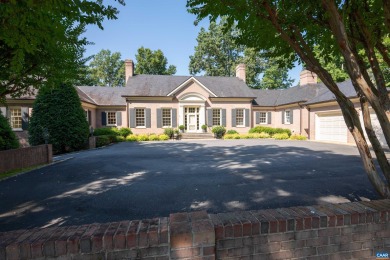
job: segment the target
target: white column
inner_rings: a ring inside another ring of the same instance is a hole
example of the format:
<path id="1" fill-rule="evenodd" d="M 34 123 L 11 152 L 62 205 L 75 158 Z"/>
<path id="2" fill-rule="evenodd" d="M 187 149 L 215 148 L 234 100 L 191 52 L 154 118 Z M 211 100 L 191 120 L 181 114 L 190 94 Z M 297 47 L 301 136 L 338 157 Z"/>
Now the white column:
<path id="1" fill-rule="evenodd" d="M 178 112 L 179 120 L 179 126 L 182 125 L 184 125 L 184 117 L 185 113 L 184 110 L 184 106 L 183 104 L 179 104 L 179 114 Z"/>
<path id="2" fill-rule="evenodd" d="M 199 128 L 198 132 L 202 132 L 201 126 L 205 124 L 205 112 L 206 114 L 205 108 L 205 104 L 201 104 L 201 106 L 199 110 L 199 124 L 200 130 Z"/>

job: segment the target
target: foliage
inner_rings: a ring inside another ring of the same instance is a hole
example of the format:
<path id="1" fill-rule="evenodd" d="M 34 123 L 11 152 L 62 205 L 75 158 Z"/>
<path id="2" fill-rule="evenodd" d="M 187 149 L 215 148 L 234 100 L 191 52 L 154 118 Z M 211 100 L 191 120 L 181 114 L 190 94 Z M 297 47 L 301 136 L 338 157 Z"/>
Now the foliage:
<path id="1" fill-rule="evenodd" d="M 235 130 L 229 130 L 225 133 L 228 134 L 237 134 L 239 133 Z"/>
<path id="2" fill-rule="evenodd" d="M 102 128 L 98 128 L 94 129 L 94 136 L 109 135 L 111 135 L 116 136 L 120 134 L 117 128 L 115 127 L 100 127 Z"/>
<path id="3" fill-rule="evenodd" d="M 111 143 L 111 139 L 110 137 L 105 135 L 100 135 L 102 136 L 97 136 L 96 139 L 96 147 L 100 147 L 108 145 Z"/>
<path id="4" fill-rule="evenodd" d="M 146 134 L 140 134 L 138 135 L 137 136 L 137 141 L 148 141 L 149 140 L 149 136 Z"/>
<path id="5" fill-rule="evenodd" d="M 150 136 L 149 134 L 149 141 L 159 141 L 159 136 L 155 134 L 151 134 Z"/>
<path id="6" fill-rule="evenodd" d="M 106 6 L 100 1 L 85 0 L 81 1 L 69 0 L 58 1 L 53 0 L 45 1 L 2 1 L 0 7 L 0 99 L 4 99 L 5 95 L 10 94 L 14 97 L 33 92 L 34 88 L 39 88 L 44 84 L 57 85 L 70 80 L 76 79 L 85 61 L 83 57 L 84 48 L 89 42 L 81 36 L 86 25 L 97 25 L 102 29 L 102 23 L 104 19 L 116 19 L 117 9 L 110 5 Z M 118 0 L 119 4 L 124 4 L 124 0 Z"/>
<path id="7" fill-rule="evenodd" d="M 165 128 L 164 130 L 164 134 L 168 136 L 170 138 L 172 138 L 174 134 L 174 129 L 172 128 Z"/>
<path id="8" fill-rule="evenodd" d="M 221 126 L 214 126 L 212 129 L 212 134 L 213 132 L 216 138 L 221 138 L 225 135 L 226 131 L 225 127 Z"/>
<path id="9" fill-rule="evenodd" d="M 137 141 L 137 136 L 135 134 L 131 134 L 126 137 L 126 141 Z"/>
<path id="10" fill-rule="evenodd" d="M 118 130 L 119 135 L 123 136 L 125 139 L 128 135 L 132 134 L 132 133 L 131 129 L 126 127 L 123 127 Z"/>
<path id="11" fill-rule="evenodd" d="M 294 135 L 296 134 L 290 136 L 290 140 L 307 140 L 307 137 L 302 135 Z"/>
<path id="12" fill-rule="evenodd" d="M 342 82 L 349 78 L 347 71 L 346 73 L 344 58 L 341 55 L 333 54 L 326 55 L 326 51 L 319 46 L 320 45 L 315 45 L 313 51 L 315 55 L 315 56 L 319 61 L 322 66 L 330 73 L 335 82 Z"/>
<path id="13" fill-rule="evenodd" d="M 83 149 L 87 140 L 89 135 L 89 127 L 85 117 L 85 113 L 81 105 L 79 97 L 75 88 L 69 84 L 63 84 L 60 86 L 47 87 L 41 88 L 34 103 L 33 110 L 29 125 L 29 144 L 34 145 L 45 144 L 44 134 L 46 128 L 48 135 L 48 142 L 53 145 L 53 152 L 60 153 Z"/>
<path id="14" fill-rule="evenodd" d="M 273 138 L 277 140 L 284 140 L 289 139 L 289 135 L 286 133 L 277 133 L 273 135 Z"/>
<path id="15" fill-rule="evenodd" d="M 138 74 L 162 75 L 172 75 L 176 73 L 176 66 L 171 65 L 167 68 L 168 61 L 161 50 L 153 51 L 148 48 L 140 47 L 137 52 L 136 57 L 135 73 Z"/>
<path id="16" fill-rule="evenodd" d="M 168 136 L 164 134 L 160 135 L 159 136 L 159 140 L 161 141 L 165 141 L 169 140 L 169 136 Z"/>
<path id="17" fill-rule="evenodd" d="M 185 127 L 184 125 L 179 125 L 178 129 L 179 127 L 179 130 L 184 131 Z M 203 125 L 202 128 L 203 130 Z"/>
<path id="18" fill-rule="evenodd" d="M 2 115 L 1 111 L 0 114 L 0 150 L 16 149 L 19 148 L 19 141 L 12 129 L 6 117 Z"/>
<path id="19" fill-rule="evenodd" d="M 126 140 L 124 136 L 115 136 L 115 142 L 124 142 Z"/>
<path id="20" fill-rule="evenodd" d="M 276 128 L 261 126 L 257 126 L 255 127 L 250 129 L 249 132 L 250 133 L 266 133 L 272 136 L 276 134 L 285 133 L 289 135 L 287 136 L 291 136 L 291 131 L 290 129 Z"/>
<path id="21" fill-rule="evenodd" d="M 92 81 L 94 85 L 114 87 L 119 86 L 123 86 L 125 82 L 125 67 L 124 62 L 121 58 L 121 54 L 118 52 L 111 53 L 111 51 L 103 49 L 98 54 L 94 55 L 88 67 L 89 77 Z"/>
<path id="22" fill-rule="evenodd" d="M 206 131 L 207 129 L 207 125 L 203 125 L 201 126 L 202 130 Z"/>
<path id="23" fill-rule="evenodd" d="M 226 134 L 224 135 L 224 139 L 257 139 L 270 138 L 270 135 L 266 133 L 255 133 L 243 134 L 234 133 L 230 134 Z"/>
<path id="24" fill-rule="evenodd" d="M 282 58 L 267 58 L 267 61 L 265 66 L 265 70 L 259 86 L 259 88 L 264 89 L 285 89 L 291 87 L 294 81 L 294 80 L 290 79 L 288 74 L 288 70 L 285 68 L 280 68 L 280 66 L 277 60 Z"/>
<path id="25" fill-rule="evenodd" d="M 203 72 L 208 76 L 235 76 L 235 72 L 236 66 L 240 63 L 246 64 L 246 83 L 253 88 L 283 88 L 291 86 L 292 81 L 288 79 L 287 68 L 283 67 L 278 68 L 277 74 L 273 69 L 275 68 L 275 62 L 271 58 L 266 59 L 262 52 L 238 43 L 235 38 L 241 33 L 234 24 L 231 27 L 227 22 L 226 17 L 222 17 L 219 23 L 211 22 L 208 30 L 201 28 L 197 38 L 198 45 L 195 48 L 195 53 L 190 58 L 189 70 L 191 74 L 197 74 Z M 262 72 L 266 76 L 263 80 L 259 79 Z M 272 63 L 274 66 L 270 67 L 267 63 Z M 275 78 L 275 82 L 271 81 Z"/>

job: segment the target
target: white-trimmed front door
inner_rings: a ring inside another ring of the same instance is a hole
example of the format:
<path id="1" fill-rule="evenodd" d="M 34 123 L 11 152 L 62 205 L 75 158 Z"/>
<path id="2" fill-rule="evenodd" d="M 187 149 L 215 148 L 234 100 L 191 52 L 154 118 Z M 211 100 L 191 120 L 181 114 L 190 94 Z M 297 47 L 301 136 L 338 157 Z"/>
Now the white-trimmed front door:
<path id="1" fill-rule="evenodd" d="M 185 126 L 186 132 L 193 133 L 198 132 L 199 128 L 199 107 L 185 107 Z"/>

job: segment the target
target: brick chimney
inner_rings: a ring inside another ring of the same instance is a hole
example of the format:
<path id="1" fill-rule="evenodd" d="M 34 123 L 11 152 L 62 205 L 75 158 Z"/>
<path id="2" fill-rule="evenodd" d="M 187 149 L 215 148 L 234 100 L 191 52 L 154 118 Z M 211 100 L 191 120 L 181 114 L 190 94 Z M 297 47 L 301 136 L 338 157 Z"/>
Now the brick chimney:
<path id="1" fill-rule="evenodd" d="M 244 81 L 245 83 L 246 81 L 246 65 L 241 63 L 242 64 L 237 65 L 236 70 L 236 77 Z"/>
<path id="2" fill-rule="evenodd" d="M 306 69 L 304 69 L 300 74 L 300 84 L 301 86 L 309 84 L 317 84 L 317 74 Z"/>
<path id="3" fill-rule="evenodd" d="M 130 77 L 133 77 L 134 73 L 134 64 L 132 60 L 126 59 L 125 62 L 125 86 Z"/>

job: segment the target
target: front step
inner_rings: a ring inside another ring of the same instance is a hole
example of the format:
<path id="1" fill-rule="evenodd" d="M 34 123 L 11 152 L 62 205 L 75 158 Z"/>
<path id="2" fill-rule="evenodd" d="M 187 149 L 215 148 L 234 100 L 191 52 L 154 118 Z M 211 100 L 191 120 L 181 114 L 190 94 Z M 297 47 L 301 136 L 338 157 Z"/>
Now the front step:
<path id="1" fill-rule="evenodd" d="M 182 133 L 182 134 L 181 138 L 184 139 L 214 139 L 214 134 L 210 133 Z"/>

